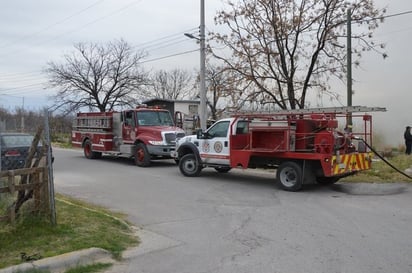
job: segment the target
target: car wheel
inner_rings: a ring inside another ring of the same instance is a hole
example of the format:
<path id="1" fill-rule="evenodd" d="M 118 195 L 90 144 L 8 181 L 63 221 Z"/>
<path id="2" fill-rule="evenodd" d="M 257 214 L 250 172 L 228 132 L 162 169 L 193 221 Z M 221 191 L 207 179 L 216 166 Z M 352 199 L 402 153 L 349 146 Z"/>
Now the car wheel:
<path id="1" fill-rule="evenodd" d="M 189 177 L 194 177 L 199 175 L 202 169 L 194 154 L 185 154 L 179 161 L 179 168 L 182 174 Z"/>

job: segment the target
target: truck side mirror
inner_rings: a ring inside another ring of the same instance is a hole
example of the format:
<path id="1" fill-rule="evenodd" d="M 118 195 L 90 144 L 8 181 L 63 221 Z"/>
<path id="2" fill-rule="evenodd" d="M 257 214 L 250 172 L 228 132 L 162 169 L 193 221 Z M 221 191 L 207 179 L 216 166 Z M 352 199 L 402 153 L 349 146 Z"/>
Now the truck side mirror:
<path id="1" fill-rule="evenodd" d="M 202 139 L 203 137 L 203 133 L 202 129 L 199 129 L 196 131 L 197 139 Z"/>

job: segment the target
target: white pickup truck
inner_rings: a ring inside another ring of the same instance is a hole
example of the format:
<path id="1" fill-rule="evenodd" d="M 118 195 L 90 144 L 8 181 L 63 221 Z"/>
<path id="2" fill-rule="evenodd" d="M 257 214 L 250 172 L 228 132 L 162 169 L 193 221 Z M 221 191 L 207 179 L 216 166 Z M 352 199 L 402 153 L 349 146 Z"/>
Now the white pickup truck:
<path id="1" fill-rule="evenodd" d="M 182 174 L 189 177 L 198 176 L 203 168 L 211 167 L 222 173 L 227 172 L 234 168 L 270 168 L 277 169 L 276 178 L 282 188 L 291 191 L 299 191 L 304 184 L 314 183 L 329 184 L 334 183 L 343 177 L 371 168 L 373 154 L 364 147 L 363 143 L 355 143 L 357 136 L 372 137 L 371 126 L 365 126 L 363 131 L 348 133 L 339 130 L 338 121 L 346 120 L 347 112 L 352 111 L 352 118 L 359 118 L 366 123 L 371 123 L 371 116 L 364 113 L 365 107 L 292 110 L 278 113 L 237 115 L 233 117 L 221 119 L 204 132 L 200 131 L 195 135 L 189 135 L 176 140 L 176 150 L 172 155 L 178 163 Z M 364 112 L 355 116 L 355 112 Z"/>

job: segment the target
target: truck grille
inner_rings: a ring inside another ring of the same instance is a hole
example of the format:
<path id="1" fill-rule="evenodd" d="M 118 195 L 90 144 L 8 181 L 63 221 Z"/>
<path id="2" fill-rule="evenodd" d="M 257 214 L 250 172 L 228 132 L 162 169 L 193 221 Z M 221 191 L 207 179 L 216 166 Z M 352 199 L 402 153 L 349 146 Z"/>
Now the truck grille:
<path id="1" fill-rule="evenodd" d="M 185 134 L 183 133 L 166 133 L 165 135 L 165 139 L 167 144 L 175 144 L 176 140 L 176 138 L 180 138 L 185 136 Z"/>

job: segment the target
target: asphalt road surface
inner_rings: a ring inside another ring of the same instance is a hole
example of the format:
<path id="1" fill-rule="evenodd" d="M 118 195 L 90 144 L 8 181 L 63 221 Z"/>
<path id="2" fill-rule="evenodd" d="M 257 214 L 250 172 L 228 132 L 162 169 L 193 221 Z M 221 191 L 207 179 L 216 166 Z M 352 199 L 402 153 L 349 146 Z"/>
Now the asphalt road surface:
<path id="1" fill-rule="evenodd" d="M 54 171 L 56 192 L 66 194 L 128 214 L 128 219 L 141 229 L 143 241 L 142 248 L 147 250 L 132 255 L 123 263 L 114 267 L 110 272 L 181 273 L 323 273 L 412 272 L 412 187 L 406 184 L 372 185 L 359 184 L 354 186 L 341 184 L 326 187 L 317 185 L 306 186 L 302 192 L 284 192 L 274 184 L 274 174 L 252 171 L 233 170 L 227 174 L 220 174 L 213 170 L 203 170 L 200 177 L 190 178 L 182 176 L 172 160 L 157 161 L 149 168 L 135 167 L 132 160 L 108 158 L 89 160 L 83 157 L 82 151 L 54 149 L 55 157 Z"/>

